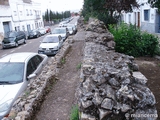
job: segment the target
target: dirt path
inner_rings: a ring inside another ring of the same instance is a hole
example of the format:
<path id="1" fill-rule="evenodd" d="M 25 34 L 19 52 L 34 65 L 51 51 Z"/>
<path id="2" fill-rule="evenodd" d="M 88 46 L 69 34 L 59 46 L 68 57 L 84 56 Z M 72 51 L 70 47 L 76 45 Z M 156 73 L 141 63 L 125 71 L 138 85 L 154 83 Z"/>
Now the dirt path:
<path id="1" fill-rule="evenodd" d="M 160 60 L 155 58 L 147 57 L 139 57 L 141 58 L 136 58 L 136 60 L 135 60 L 138 65 L 139 65 L 139 69 L 142 74 L 145 75 L 145 76 L 148 80 L 147 84 L 148 86 L 155 96 L 156 100 L 156 107 L 158 115 L 158 120 L 160 120 Z"/>
<path id="2" fill-rule="evenodd" d="M 76 105 L 75 91 L 77 87 L 79 81 L 80 67 L 79 69 L 83 56 L 83 51 L 84 43 L 82 42 L 74 42 L 71 48 L 64 61 L 63 61 L 64 63 L 59 72 L 60 73 L 58 77 L 59 79 L 55 85 L 54 84 L 53 88 L 47 96 L 45 101 L 43 103 L 40 110 L 36 115 L 36 116 L 35 120 L 69 120 L 70 110 L 71 112 L 71 108 L 75 103 Z"/>

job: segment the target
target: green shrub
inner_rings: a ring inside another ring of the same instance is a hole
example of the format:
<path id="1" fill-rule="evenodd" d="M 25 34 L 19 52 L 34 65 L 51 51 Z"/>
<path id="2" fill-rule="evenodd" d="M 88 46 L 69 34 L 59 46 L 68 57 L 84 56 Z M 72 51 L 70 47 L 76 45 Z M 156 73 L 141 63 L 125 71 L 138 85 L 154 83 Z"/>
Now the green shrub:
<path id="1" fill-rule="evenodd" d="M 78 105 L 76 105 L 72 107 L 70 116 L 70 120 L 79 120 L 79 112 Z"/>
<path id="2" fill-rule="evenodd" d="M 122 23 L 118 26 L 114 25 L 109 25 L 109 29 L 112 34 L 114 35 L 114 39 L 116 43 L 115 51 L 116 50 L 118 52 L 123 53 L 125 54 L 134 56 L 134 57 L 150 55 L 148 56 L 154 56 L 157 50 L 158 44 L 158 37 L 155 36 L 146 32 L 143 32 L 134 25 L 128 25 L 124 23 Z"/>

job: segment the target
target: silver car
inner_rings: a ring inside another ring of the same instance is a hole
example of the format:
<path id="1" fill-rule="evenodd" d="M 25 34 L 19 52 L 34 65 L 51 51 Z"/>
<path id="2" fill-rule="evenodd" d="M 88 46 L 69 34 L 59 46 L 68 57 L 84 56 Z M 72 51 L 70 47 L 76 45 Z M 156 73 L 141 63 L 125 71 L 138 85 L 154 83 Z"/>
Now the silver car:
<path id="1" fill-rule="evenodd" d="M 52 34 L 50 35 L 45 36 L 42 42 L 39 47 L 38 53 L 43 54 L 49 55 L 53 55 L 57 54 L 63 43 L 63 40 L 61 36 L 60 35 Z"/>
<path id="2" fill-rule="evenodd" d="M 77 30 L 76 25 L 74 24 L 67 24 L 67 27 L 72 27 L 73 29 L 73 34 L 76 34 Z"/>
<path id="3" fill-rule="evenodd" d="M 30 79 L 36 77 L 41 71 L 43 67 L 47 62 L 48 57 L 45 55 L 36 53 L 26 52 L 23 52 L 19 53 L 14 53 L 6 56 L 0 59 L 0 120 L 4 117 L 8 116 L 13 105 L 15 101 L 24 91 L 27 87 L 28 83 L 29 83 Z"/>
<path id="4" fill-rule="evenodd" d="M 69 36 L 69 32 L 68 28 L 64 27 L 57 27 L 56 29 L 55 27 L 51 33 L 51 34 L 58 35 L 56 36 L 60 35 L 62 37 L 63 41 Z"/>
<path id="5" fill-rule="evenodd" d="M 46 34 L 46 29 L 44 28 L 39 28 L 37 29 L 41 34 L 42 35 Z"/>

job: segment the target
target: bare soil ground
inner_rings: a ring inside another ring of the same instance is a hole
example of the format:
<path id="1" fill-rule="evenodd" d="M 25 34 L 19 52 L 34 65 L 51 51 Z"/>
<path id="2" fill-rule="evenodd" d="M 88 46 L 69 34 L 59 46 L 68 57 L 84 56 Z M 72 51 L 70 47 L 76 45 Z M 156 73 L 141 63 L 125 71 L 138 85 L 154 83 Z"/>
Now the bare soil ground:
<path id="1" fill-rule="evenodd" d="M 160 120 L 160 60 L 155 58 L 149 57 L 138 57 L 140 58 L 136 58 L 135 61 L 139 66 L 140 69 L 139 70 L 148 80 L 147 84 L 148 86 L 155 96 L 156 100 L 156 105 L 158 116 L 158 120 Z"/>
<path id="2" fill-rule="evenodd" d="M 80 65 L 82 61 L 83 55 L 83 48 L 84 44 L 83 41 L 81 42 L 74 42 L 71 48 L 71 49 L 63 61 L 63 64 L 61 68 L 60 69 L 58 78 L 60 79 L 55 84 L 50 92 L 46 97 L 45 101 L 43 102 L 40 110 L 36 115 L 36 116 L 35 120 L 69 120 L 70 113 L 72 106 L 76 104 L 76 99 L 75 94 L 77 86 L 79 82 L 80 70 Z"/>

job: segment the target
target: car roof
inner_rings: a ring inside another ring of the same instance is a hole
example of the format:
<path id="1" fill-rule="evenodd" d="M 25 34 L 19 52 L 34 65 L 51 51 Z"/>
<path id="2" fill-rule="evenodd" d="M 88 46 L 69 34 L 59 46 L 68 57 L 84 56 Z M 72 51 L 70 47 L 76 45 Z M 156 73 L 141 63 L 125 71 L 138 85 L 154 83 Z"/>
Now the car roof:
<path id="1" fill-rule="evenodd" d="M 24 62 L 29 58 L 36 55 L 38 53 L 26 52 L 22 52 L 20 53 L 13 53 L 3 57 L 3 58 L 0 59 L 0 62 Z"/>
<path id="2" fill-rule="evenodd" d="M 49 36 L 56 37 L 61 36 L 58 34 L 50 34 L 45 36 L 46 37 L 51 37 Z"/>
<path id="3" fill-rule="evenodd" d="M 55 27 L 57 28 L 53 28 L 56 29 L 66 29 L 66 27 Z"/>

